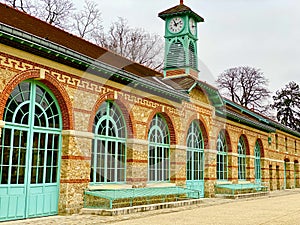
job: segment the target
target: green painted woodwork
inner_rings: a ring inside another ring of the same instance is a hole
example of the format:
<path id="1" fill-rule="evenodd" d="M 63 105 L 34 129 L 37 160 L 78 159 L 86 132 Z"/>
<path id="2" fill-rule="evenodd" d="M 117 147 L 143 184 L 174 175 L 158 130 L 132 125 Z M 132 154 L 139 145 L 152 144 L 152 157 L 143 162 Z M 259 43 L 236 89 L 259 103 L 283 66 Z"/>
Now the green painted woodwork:
<path id="1" fill-rule="evenodd" d="M 254 153 L 255 155 L 254 167 L 255 169 L 255 179 L 256 183 L 260 183 L 261 181 L 261 151 L 259 142 L 257 141 L 255 145 Z"/>
<path id="2" fill-rule="evenodd" d="M 4 115 L 5 125 L 1 135 L 0 144 L 1 153 L 0 156 L 0 221 L 54 215 L 58 213 L 59 179 L 61 147 L 61 137 L 62 123 L 60 110 L 57 102 L 54 96 L 49 89 L 40 83 L 34 80 L 29 80 L 19 84 L 12 92 L 6 104 Z"/>
<path id="3" fill-rule="evenodd" d="M 183 36 L 188 35 L 190 38 L 197 39 L 197 25 L 196 28 L 196 33 L 194 34 L 193 35 L 189 27 L 189 20 L 190 18 L 194 18 L 193 16 L 187 13 L 186 14 L 178 16 L 170 15 L 165 19 L 165 38 L 170 38 Z M 176 17 L 182 18 L 184 26 L 183 27 L 180 31 L 176 33 L 171 31 L 169 28 L 170 23 L 174 18 L 178 18 Z"/>
<path id="4" fill-rule="evenodd" d="M 204 197 L 204 142 L 201 130 L 198 122 L 197 121 L 193 121 L 190 126 L 188 131 L 187 140 L 187 160 L 186 158 L 187 168 L 186 185 L 188 189 L 195 190 L 199 191 L 199 197 Z M 191 197 L 195 197 L 195 193 L 191 193 Z"/>
<path id="5" fill-rule="evenodd" d="M 243 137 L 240 137 L 238 144 L 238 179 L 241 180 L 246 180 L 246 146 L 245 141 Z"/>
<path id="6" fill-rule="evenodd" d="M 227 180 L 228 178 L 228 149 L 226 141 L 225 132 L 223 129 L 219 134 L 218 136 L 217 143 L 217 180 Z"/>
<path id="7" fill-rule="evenodd" d="M 181 13 L 180 15 L 169 14 L 171 15 L 164 15 L 163 19 L 165 20 L 165 55 L 164 76 L 166 76 L 166 71 L 175 69 L 179 68 L 184 69 L 186 74 L 189 74 L 190 68 L 198 72 L 198 61 L 197 42 L 198 38 L 197 29 L 197 23 L 200 20 L 196 20 L 194 16 L 189 11 Z M 171 24 L 175 18 L 181 18 L 184 24 L 182 29 L 178 32 L 173 32 L 170 28 L 170 22 Z M 195 33 L 192 32 L 190 23 L 190 19 L 194 19 L 195 21 Z"/>
<path id="8" fill-rule="evenodd" d="M 148 181 L 153 182 L 170 181 L 170 139 L 169 130 L 166 122 L 164 118 L 160 114 L 156 114 L 150 123 L 150 127 L 148 135 L 149 146 L 148 149 Z"/>
<path id="9" fill-rule="evenodd" d="M 90 176 L 91 184 L 108 183 L 121 183 L 126 181 L 126 138 L 127 138 L 125 121 L 120 109 L 113 102 L 107 101 L 100 106 L 96 115 L 94 122 L 93 131 L 94 135 L 94 139 L 92 143 L 92 151 L 91 172 Z"/>

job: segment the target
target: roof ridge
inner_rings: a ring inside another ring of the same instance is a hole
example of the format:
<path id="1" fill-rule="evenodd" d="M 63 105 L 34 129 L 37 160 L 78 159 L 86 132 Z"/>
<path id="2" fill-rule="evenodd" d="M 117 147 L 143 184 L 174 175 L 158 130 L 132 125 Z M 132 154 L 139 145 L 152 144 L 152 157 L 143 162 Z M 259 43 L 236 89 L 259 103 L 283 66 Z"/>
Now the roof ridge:
<path id="1" fill-rule="evenodd" d="M 132 60 L 104 47 L 100 46 L 61 28 L 48 23 L 35 16 L 29 14 L 18 9 L 12 7 L 6 4 L 0 3 L 0 22 L 7 25 L 31 34 L 41 38 L 46 39 L 57 44 L 62 45 L 74 51 L 88 56 L 92 58 L 100 60 L 99 58 L 106 53 L 111 54 L 103 60 L 114 60 L 116 61 L 115 65 L 120 65 L 116 67 L 123 68 L 123 69 L 127 67 L 131 72 L 136 71 L 137 75 L 144 73 L 149 76 L 149 75 L 162 74 L 157 71 L 139 63 Z"/>

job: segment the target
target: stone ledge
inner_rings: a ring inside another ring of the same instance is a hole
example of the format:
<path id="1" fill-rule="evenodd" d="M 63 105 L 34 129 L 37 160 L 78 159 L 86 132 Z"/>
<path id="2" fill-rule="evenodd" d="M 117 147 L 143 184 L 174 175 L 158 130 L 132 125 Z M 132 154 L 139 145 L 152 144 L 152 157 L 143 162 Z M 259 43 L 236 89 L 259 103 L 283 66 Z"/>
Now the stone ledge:
<path id="1" fill-rule="evenodd" d="M 113 209 L 99 209 L 83 208 L 80 213 L 81 214 L 101 215 L 102 216 L 114 216 L 125 215 L 139 212 L 143 212 L 156 210 L 169 208 L 173 208 L 187 206 L 199 204 L 203 201 L 200 199 L 194 199 L 192 200 L 185 200 L 174 202 L 160 203 L 156 204 L 144 205 L 129 207 Z"/>
<path id="2" fill-rule="evenodd" d="M 233 199 L 239 199 L 248 198 L 259 197 L 266 196 L 270 194 L 270 192 L 257 192 L 255 193 L 239 194 L 235 195 L 227 194 L 216 194 L 216 198 Z"/>
<path id="3" fill-rule="evenodd" d="M 63 136 L 69 136 L 78 137 L 92 139 L 94 138 L 94 134 L 90 132 L 81 131 L 73 130 L 63 130 L 62 133 Z"/>

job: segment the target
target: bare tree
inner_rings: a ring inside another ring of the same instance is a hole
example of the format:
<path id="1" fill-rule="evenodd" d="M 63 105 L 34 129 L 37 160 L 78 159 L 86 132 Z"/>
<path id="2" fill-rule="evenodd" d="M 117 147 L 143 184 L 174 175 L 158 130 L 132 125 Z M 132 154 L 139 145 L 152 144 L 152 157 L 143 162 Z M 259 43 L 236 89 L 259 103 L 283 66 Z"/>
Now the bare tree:
<path id="1" fill-rule="evenodd" d="M 28 13 L 33 7 L 33 6 L 30 0 L 3 0 L 2 2 L 12 7 Z"/>
<path id="2" fill-rule="evenodd" d="M 84 8 L 80 11 L 73 13 L 75 11 L 74 6 L 71 0 L 0 0 L 12 6 L 12 7 L 20 9 L 49 23 L 50 24 L 57 26 L 74 34 L 93 42 L 135 62 L 139 63 L 156 70 L 160 71 L 163 66 L 163 39 L 158 35 L 151 34 L 140 28 L 131 28 L 128 24 L 127 20 L 120 18 L 115 22 L 112 23 L 107 33 L 104 33 L 102 25 L 101 13 L 97 3 L 92 0 L 85 0 Z"/>
<path id="3" fill-rule="evenodd" d="M 137 28 L 130 28 L 126 19 L 120 17 L 117 21 L 112 23 L 109 30 L 107 34 L 103 33 L 98 33 L 94 35 L 94 40 L 97 44 L 101 46 L 109 49 L 129 59 L 139 63 L 156 70 L 161 70 L 163 63 L 163 42 L 162 38 L 158 35 L 149 34 L 145 30 Z"/>
<path id="4" fill-rule="evenodd" d="M 68 23 L 71 19 L 72 13 L 74 9 L 74 5 L 72 1 L 68 0 L 41 0 L 38 2 L 40 3 L 36 5 L 36 11 L 33 13 L 37 16 L 48 23 L 62 28 L 66 28 L 71 25 Z"/>
<path id="5" fill-rule="evenodd" d="M 267 87 L 268 81 L 264 76 L 260 69 L 258 69 L 246 66 L 242 66 L 229 69 L 220 74 L 217 80 L 218 87 L 220 88 L 221 93 L 228 97 L 233 101 L 245 107 L 250 109 L 254 109 L 255 111 L 265 113 L 269 106 L 266 103 L 270 96 L 270 92 Z"/>
<path id="6" fill-rule="evenodd" d="M 72 27 L 74 28 L 76 34 L 81 37 L 90 40 L 92 40 L 93 33 L 102 32 L 103 28 L 101 24 L 102 23 L 101 14 L 97 3 L 92 1 L 93 0 L 85 0 L 85 4 L 83 9 L 78 12 L 74 14 L 74 23 Z"/>

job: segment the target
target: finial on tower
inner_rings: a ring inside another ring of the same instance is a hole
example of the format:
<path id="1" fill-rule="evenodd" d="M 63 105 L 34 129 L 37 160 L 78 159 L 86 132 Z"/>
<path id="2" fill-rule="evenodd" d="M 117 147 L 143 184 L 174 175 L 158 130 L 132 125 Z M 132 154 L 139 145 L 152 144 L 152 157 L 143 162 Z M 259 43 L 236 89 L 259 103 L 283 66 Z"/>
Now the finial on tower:
<path id="1" fill-rule="evenodd" d="M 180 5 L 183 5 L 183 0 L 180 0 Z"/>

